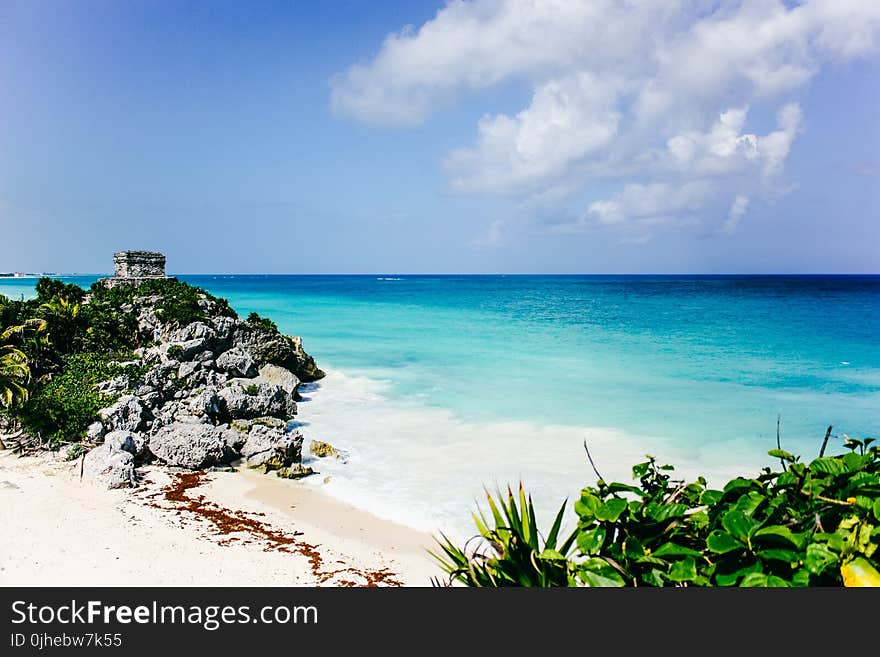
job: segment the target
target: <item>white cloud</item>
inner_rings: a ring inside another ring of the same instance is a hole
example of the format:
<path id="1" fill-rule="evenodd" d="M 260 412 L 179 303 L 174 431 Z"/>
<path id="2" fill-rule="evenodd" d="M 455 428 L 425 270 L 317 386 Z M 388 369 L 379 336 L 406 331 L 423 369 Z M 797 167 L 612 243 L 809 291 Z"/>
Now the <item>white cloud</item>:
<path id="1" fill-rule="evenodd" d="M 798 103 L 789 103 L 781 108 L 777 114 L 778 129 L 764 136 L 743 132 L 748 113 L 748 108 L 731 108 L 721 113 L 718 119 L 707 132 L 690 131 L 676 135 L 667 140 L 666 145 L 674 165 L 682 174 L 708 176 L 739 172 L 758 167 L 766 178 L 771 178 L 780 172 L 796 136 L 802 129 L 802 114 Z"/>
<path id="2" fill-rule="evenodd" d="M 747 196 L 741 195 L 737 195 L 732 204 L 729 210 L 727 218 L 719 229 L 722 234 L 729 235 L 733 234 L 736 230 L 742 218 L 747 211 L 750 200 Z"/>
<path id="3" fill-rule="evenodd" d="M 601 83 L 586 72 L 577 75 L 548 81 L 536 90 L 530 106 L 512 118 L 505 115 L 486 116 L 478 122 L 479 138 L 476 147 L 454 151 L 445 161 L 455 188 L 464 191 L 520 192 L 564 174 L 570 164 L 608 145 L 616 135 L 620 116 L 614 106 L 616 94 L 609 85 Z"/>
<path id="4" fill-rule="evenodd" d="M 487 249 L 491 249 L 496 248 L 502 244 L 504 240 L 505 222 L 500 219 L 495 219 L 489 225 L 484 233 L 472 240 L 471 245 L 476 248 Z"/>
<path id="5" fill-rule="evenodd" d="M 876 0 L 809 0 L 796 5 L 778 0 L 482 0 L 452 0 L 424 25 L 390 35 L 372 60 L 353 66 L 332 80 L 331 106 L 340 115 L 375 124 L 415 126 L 464 94 L 512 80 L 526 83 L 533 89 L 528 104 L 516 113 L 487 113 L 478 122 L 475 143 L 454 150 L 444 158 L 444 168 L 455 191 L 512 194 L 524 198 L 560 196 L 560 206 L 593 195 L 575 225 L 583 229 L 592 223 L 625 224 L 629 217 L 647 223 L 652 215 L 658 225 L 679 211 L 693 217 L 726 199 L 778 193 L 786 162 L 805 121 L 794 96 L 828 61 L 842 61 L 876 52 L 880 30 L 880 3 Z M 642 213 L 635 197 L 659 196 L 662 189 L 674 196 L 653 215 Z M 777 129 L 763 135 L 749 126 L 750 116 L 777 111 Z M 709 181 L 712 192 L 681 205 L 682 192 Z M 596 200 L 593 190 L 617 182 L 621 191 L 609 198 Z"/>

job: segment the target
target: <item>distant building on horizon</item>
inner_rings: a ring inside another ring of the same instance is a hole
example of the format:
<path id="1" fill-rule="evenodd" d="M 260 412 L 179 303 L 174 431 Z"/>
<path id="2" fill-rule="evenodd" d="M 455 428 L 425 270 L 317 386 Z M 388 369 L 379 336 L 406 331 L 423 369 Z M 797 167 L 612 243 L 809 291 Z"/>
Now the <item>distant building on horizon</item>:
<path id="1" fill-rule="evenodd" d="M 111 278 L 100 279 L 101 283 L 108 287 L 114 287 L 120 285 L 139 285 L 148 280 L 168 278 L 165 271 L 166 261 L 165 255 L 159 252 L 143 251 L 122 251 L 114 254 L 114 263 L 115 275 Z"/>

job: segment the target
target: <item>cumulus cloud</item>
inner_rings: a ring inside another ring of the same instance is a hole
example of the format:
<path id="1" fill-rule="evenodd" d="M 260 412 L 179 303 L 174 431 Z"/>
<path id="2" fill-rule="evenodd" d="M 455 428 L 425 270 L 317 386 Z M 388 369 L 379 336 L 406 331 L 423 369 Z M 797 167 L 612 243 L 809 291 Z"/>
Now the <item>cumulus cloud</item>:
<path id="1" fill-rule="evenodd" d="M 511 80 L 529 85 L 532 93 L 523 108 L 512 114 L 488 111 L 477 123 L 475 141 L 446 154 L 442 162 L 454 190 L 470 193 L 509 194 L 523 199 L 556 194 L 560 204 L 585 203 L 571 229 L 588 229 L 592 225 L 625 225 L 628 221 L 666 223 L 677 217 L 697 218 L 734 197 L 751 198 L 783 189 L 784 166 L 805 123 L 795 95 L 828 61 L 842 61 L 876 52 L 880 30 L 880 3 L 873 0 L 811 0 L 795 4 L 776 0 L 472 0 L 452 0 L 423 25 L 388 36 L 373 60 L 350 67 L 332 80 L 331 105 L 336 114 L 371 124 L 415 126 L 463 95 Z M 776 129 L 764 134 L 749 125 L 768 113 L 776 113 Z M 607 198 L 596 198 L 595 189 L 618 188 Z M 663 203 L 656 200 L 666 192 L 672 196 Z"/>
<path id="2" fill-rule="evenodd" d="M 447 159 L 446 166 L 455 188 L 466 191 L 522 192 L 564 174 L 571 163 L 606 147 L 616 136 L 620 115 L 615 106 L 616 96 L 613 89 L 585 72 L 568 78 L 550 80 L 537 88 L 529 106 L 514 117 L 503 115 L 485 116 L 478 124 L 479 136 L 477 146 L 454 151 Z"/>
<path id="3" fill-rule="evenodd" d="M 727 218 L 720 228 L 720 232 L 726 235 L 730 235 L 735 232 L 742 218 L 747 211 L 750 200 L 747 196 L 741 195 L 737 195 L 732 204 L 729 210 Z"/>

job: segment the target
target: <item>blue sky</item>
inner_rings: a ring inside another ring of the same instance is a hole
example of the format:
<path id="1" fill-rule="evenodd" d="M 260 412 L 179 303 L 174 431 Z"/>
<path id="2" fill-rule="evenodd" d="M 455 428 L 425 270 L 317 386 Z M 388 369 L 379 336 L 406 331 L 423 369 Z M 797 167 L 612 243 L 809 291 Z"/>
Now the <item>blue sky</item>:
<path id="1" fill-rule="evenodd" d="M 3 0 L 0 17 L 0 270 L 107 272 L 115 250 L 141 248 L 164 250 L 173 272 L 877 272 L 880 259 L 880 9 L 874 0 L 796 3 L 765 0 L 620 3 L 608 0 L 431 2 L 159 2 Z"/>

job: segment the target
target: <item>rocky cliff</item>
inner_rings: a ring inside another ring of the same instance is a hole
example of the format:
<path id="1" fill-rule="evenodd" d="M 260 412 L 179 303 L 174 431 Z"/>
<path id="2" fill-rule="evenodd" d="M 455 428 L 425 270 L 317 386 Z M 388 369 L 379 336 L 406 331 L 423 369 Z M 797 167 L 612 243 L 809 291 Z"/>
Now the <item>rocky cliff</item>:
<path id="1" fill-rule="evenodd" d="M 100 392 L 117 396 L 114 404 L 100 411 L 100 419 L 89 427 L 86 443 L 97 446 L 84 455 L 83 472 L 104 479 L 110 488 L 136 485 L 136 465 L 153 460 L 180 468 L 199 469 L 221 466 L 240 460 L 244 465 L 294 479 L 312 473 L 301 465 L 302 435 L 290 426 L 297 411 L 299 383 L 314 381 L 325 375 L 303 348 L 300 338 L 284 335 L 270 325 L 229 317 L 211 296 L 201 295 L 198 302 L 203 319 L 182 326 L 162 319 L 160 295 L 135 296 L 122 310 L 137 318 L 138 334 L 153 337 L 149 344 L 137 349 L 130 370 L 139 374 L 120 376 L 97 385 Z"/>

